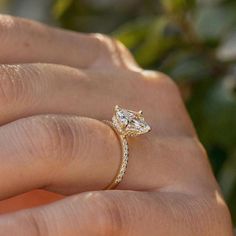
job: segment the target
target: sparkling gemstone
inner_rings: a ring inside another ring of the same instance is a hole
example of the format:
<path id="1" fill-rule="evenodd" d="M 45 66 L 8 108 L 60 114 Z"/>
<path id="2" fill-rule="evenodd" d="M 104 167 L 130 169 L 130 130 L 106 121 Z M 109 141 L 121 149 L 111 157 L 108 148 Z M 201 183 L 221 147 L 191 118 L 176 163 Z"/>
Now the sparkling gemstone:
<path id="1" fill-rule="evenodd" d="M 145 133 L 149 131 L 150 131 L 150 126 L 147 124 L 142 115 L 140 112 L 130 111 L 132 110 L 123 109 L 117 106 L 115 110 L 116 112 L 114 117 L 113 118 L 113 124 L 115 125 L 119 132 L 122 132 L 128 135 L 133 135 L 133 136 Z"/>

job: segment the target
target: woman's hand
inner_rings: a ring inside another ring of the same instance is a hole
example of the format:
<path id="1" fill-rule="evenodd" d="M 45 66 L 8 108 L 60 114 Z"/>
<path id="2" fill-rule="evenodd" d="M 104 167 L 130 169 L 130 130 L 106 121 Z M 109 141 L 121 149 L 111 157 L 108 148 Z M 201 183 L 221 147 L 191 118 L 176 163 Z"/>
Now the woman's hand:
<path id="1" fill-rule="evenodd" d="M 205 151 L 199 142 L 175 84 L 166 75 L 156 72 L 144 71 L 137 66 L 129 52 L 118 42 L 102 35 L 87 35 L 54 29 L 29 21 L 6 16 L 0 16 L 0 62 L 4 64 L 0 66 L 0 159 L 0 196 L 1 200 L 35 189 L 41 189 L 65 195 L 73 195 L 51 204 L 0 216 L 0 235 L 8 236 L 15 235 L 33 236 L 84 235 L 109 236 L 113 235 L 132 236 L 178 235 L 183 236 L 231 236 L 232 231 L 229 213 L 210 168 Z M 146 119 L 153 129 L 150 133 L 130 140 L 130 159 L 126 175 L 116 190 L 100 191 L 112 181 L 120 162 L 121 152 L 118 140 L 112 129 L 99 120 L 110 120 L 116 104 L 129 109 L 136 110 L 142 109 Z"/>

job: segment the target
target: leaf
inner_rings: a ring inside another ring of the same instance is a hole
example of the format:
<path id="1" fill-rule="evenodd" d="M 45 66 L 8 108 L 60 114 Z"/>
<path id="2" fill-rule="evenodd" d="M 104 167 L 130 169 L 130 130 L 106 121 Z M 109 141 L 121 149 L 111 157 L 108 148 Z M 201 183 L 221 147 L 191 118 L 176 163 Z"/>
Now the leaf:
<path id="1" fill-rule="evenodd" d="M 169 50 L 176 45 L 180 44 L 180 33 L 178 30 L 167 17 L 163 16 L 161 16 L 154 21 L 150 27 L 144 40 L 136 50 L 134 53 L 136 59 L 139 64 L 145 67 L 149 66 L 153 63 L 158 60 Z"/>
<path id="2" fill-rule="evenodd" d="M 232 75 L 228 75 L 224 80 L 217 83 L 211 90 L 207 95 L 203 110 L 204 110 L 205 127 L 205 135 L 209 142 L 213 142 L 226 148 L 235 148 L 236 144 L 236 96 L 235 92 L 236 84 L 236 78 Z"/>
<path id="3" fill-rule="evenodd" d="M 221 44 L 217 50 L 217 57 L 222 61 L 228 61 L 235 60 L 236 58 L 236 47 L 235 43 L 236 39 L 236 31 L 235 31 L 231 33 L 230 32 L 229 36 L 224 39 L 223 40 Z"/>
<path id="4" fill-rule="evenodd" d="M 194 81 L 201 80 L 207 77 L 210 73 L 211 67 L 210 63 L 206 61 L 206 58 L 204 58 L 204 55 L 199 54 L 195 51 L 187 48 L 185 49 L 180 49 L 173 52 L 166 58 L 160 69 L 168 73 L 174 80 L 183 82 L 184 81 L 190 83 Z"/>
<path id="5" fill-rule="evenodd" d="M 232 217 L 234 224 L 236 224 L 236 149 L 235 151 L 226 162 L 223 167 L 219 176 L 219 182 L 221 186 L 223 193 L 228 204 L 230 208 Z"/>
<path id="6" fill-rule="evenodd" d="M 235 10 L 224 6 L 216 5 L 218 6 L 207 6 L 199 7 L 195 12 L 194 27 L 197 33 L 201 39 L 208 40 L 216 39 L 219 40 L 227 33 L 229 29 L 231 30 L 235 22 L 236 18 L 235 14 Z"/>
<path id="7" fill-rule="evenodd" d="M 166 11 L 174 14 L 186 12 L 186 11 L 191 9 L 195 6 L 196 2 L 195 0 L 161 0 L 161 3 Z"/>
<path id="8" fill-rule="evenodd" d="M 219 182 L 224 193 L 224 196 L 228 199 L 230 198 L 236 186 L 236 149 L 235 151 L 225 163 L 219 175 Z M 236 199 L 235 200 L 236 202 Z"/>
<path id="9" fill-rule="evenodd" d="M 53 6 L 53 14 L 56 18 L 60 18 L 66 11 L 71 5 L 73 1 L 74 0 L 56 0 Z"/>
<path id="10" fill-rule="evenodd" d="M 131 49 L 137 46 L 145 37 L 150 27 L 151 23 L 153 20 L 153 18 L 139 18 L 138 20 L 132 21 L 125 24 L 120 27 L 115 31 L 111 34 L 123 43 L 127 47 Z"/>
<path id="11" fill-rule="evenodd" d="M 3 7 L 7 4 L 8 0 L 0 0 L 0 7 Z"/>

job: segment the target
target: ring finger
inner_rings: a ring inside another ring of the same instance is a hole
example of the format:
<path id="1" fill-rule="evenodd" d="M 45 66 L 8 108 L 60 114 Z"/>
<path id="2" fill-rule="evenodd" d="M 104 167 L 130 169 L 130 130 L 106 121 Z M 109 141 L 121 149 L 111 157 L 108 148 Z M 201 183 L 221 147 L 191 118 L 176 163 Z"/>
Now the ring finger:
<path id="1" fill-rule="evenodd" d="M 21 193 L 40 188 L 62 194 L 68 195 L 89 190 L 100 190 L 107 186 L 113 179 L 119 167 L 121 155 L 120 145 L 117 137 L 110 127 L 99 121 L 92 119 L 66 115 L 42 115 L 21 119 L 3 126 L 0 129 L 0 141 L 1 145 L 0 154 L 0 184 L 1 188 L 0 199 L 4 199 Z M 146 175 L 140 176 L 139 171 L 145 160 L 137 155 L 143 148 L 145 141 L 147 137 L 139 137 L 139 145 L 131 146 L 132 151 L 129 174 L 120 187 L 123 189 L 148 189 L 156 186 L 153 179 L 156 174 L 156 170 L 151 171 Z M 149 157 L 145 149 L 147 161 Z M 132 161 L 134 155 L 135 157 L 135 162 Z"/>

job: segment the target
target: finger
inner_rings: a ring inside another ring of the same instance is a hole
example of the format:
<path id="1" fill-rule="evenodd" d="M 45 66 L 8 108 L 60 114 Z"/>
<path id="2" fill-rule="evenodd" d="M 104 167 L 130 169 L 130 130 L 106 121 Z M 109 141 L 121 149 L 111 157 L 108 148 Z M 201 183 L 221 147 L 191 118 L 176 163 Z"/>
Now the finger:
<path id="1" fill-rule="evenodd" d="M 29 192 L 4 200 L 0 200 L 0 214 L 8 213 L 18 211 L 16 210 L 26 209 L 39 206 L 42 205 L 48 204 L 59 200 L 64 198 L 64 196 L 55 193 L 42 190 L 34 190 Z"/>
<path id="2" fill-rule="evenodd" d="M 33 21 L 4 15 L 0 15 L 0 48 L 1 54 L 0 59 L 0 63 L 8 64 L 17 63 L 39 62 L 69 65 L 75 67 L 83 68 L 104 66 L 109 65 L 128 67 L 132 68 L 137 66 L 129 52 L 114 40 L 108 38 L 99 34 L 85 34 L 72 32 L 49 27 Z"/>
<path id="3" fill-rule="evenodd" d="M 71 194 L 83 191 L 90 190 L 102 189 L 110 183 L 114 177 L 119 167 L 120 161 L 121 150 L 116 136 L 110 127 L 99 121 L 87 118 L 81 118 L 73 116 L 59 116 L 49 115 L 47 116 L 38 116 L 22 119 L 1 127 L 0 130 L 0 159 L 1 163 L 0 168 L 0 199 L 4 199 L 33 189 L 42 188 L 63 194 Z"/>
<path id="4" fill-rule="evenodd" d="M 121 150 L 119 141 L 113 130 L 104 123 L 93 119 L 67 115 L 40 115 L 21 119 L 0 127 L 0 199 L 4 199 L 25 192 L 35 189 L 42 189 L 51 191 L 56 193 L 69 195 L 90 190 L 100 190 L 109 185 L 120 167 L 121 155 Z M 162 139 L 151 134 L 147 134 L 136 138 L 129 140 L 129 163 L 127 172 L 118 187 L 120 189 L 146 190 L 157 189 L 169 186 L 175 186 L 175 190 L 179 190 L 187 192 L 191 192 L 195 189 L 203 191 L 211 186 L 214 181 L 206 158 L 202 158 L 202 153 L 191 140 L 180 140 L 179 142 L 168 139 Z M 186 146 L 186 149 L 179 149 L 180 144 Z M 186 170 L 186 166 L 193 167 Z"/>
<path id="5" fill-rule="evenodd" d="M 100 120 L 112 118 L 114 106 L 118 104 L 133 110 L 141 108 L 144 112 L 147 120 L 152 127 L 152 130 L 164 135 L 184 133 L 194 133 L 191 123 L 186 113 L 182 102 L 176 88 L 166 81 L 165 78 L 159 77 L 151 82 L 141 78 L 139 74 L 126 71 L 120 74 L 117 79 L 115 73 L 104 73 L 101 71 L 85 71 L 63 66 L 47 64 L 26 64 L 22 65 L 0 65 L 0 125 L 23 117 L 37 114 L 58 113 L 66 113 L 95 118 Z M 167 97 L 167 92 L 172 95 Z M 121 77 L 128 78 L 123 80 Z"/>
<path id="6" fill-rule="evenodd" d="M 147 235 L 151 236 L 162 235 L 170 235 L 180 236 L 197 235 L 211 235 L 232 235 L 231 230 L 230 216 L 223 204 L 217 202 L 215 198 L 207 199 L 202 196 L 195 197 L 179 193 L 150 193 L 127 191 L 108 191 L 104 192 L 92 192 L 80 194 L 43 207 L 23 211 L 13 214 L 5 215 L 0 218 L 0 235 L 37 236 L 42 235 L 59 236 L 66 235 L 70 236 L 83 235 L 94 235 L 98 236 L 113 235 L 121 235 L 140 236 Z M 210 217 L 214 214 L 214 218 Z"/>
<path id="7" fill-rule="evenodd" d="M 117 136 L 111 128 L 104 123 L 93 119 L 67 115 L 40 115 L 21 119 L 0 127 L 0 159 L 1 163 L 0 168 L 0 199 L 5 199 L 12 196 L 35 189 L 45 189 L 56 193 L 69 195 L 90 190 L 100 190 L 109 185 L 120 167 L 121 155 L 121 150 L 119 141 Z M 132 189 L 136 190 L 145 189 L 153 189 L 167 184 L 166 179 L 157 177 L 158 169 L 158 158 L 154 163 L 152 157 L 156 155 L 154 146 L 155 138 L 146 136 L 139 137 L 135 142 L 130 142 L 129 166 L 125 177 L 119 187 L 121 189 Z M 143 168 L 144 162 L 146 165 L 144 170 Z M 172 179 L 168 175 L 168 179 Z"/>

